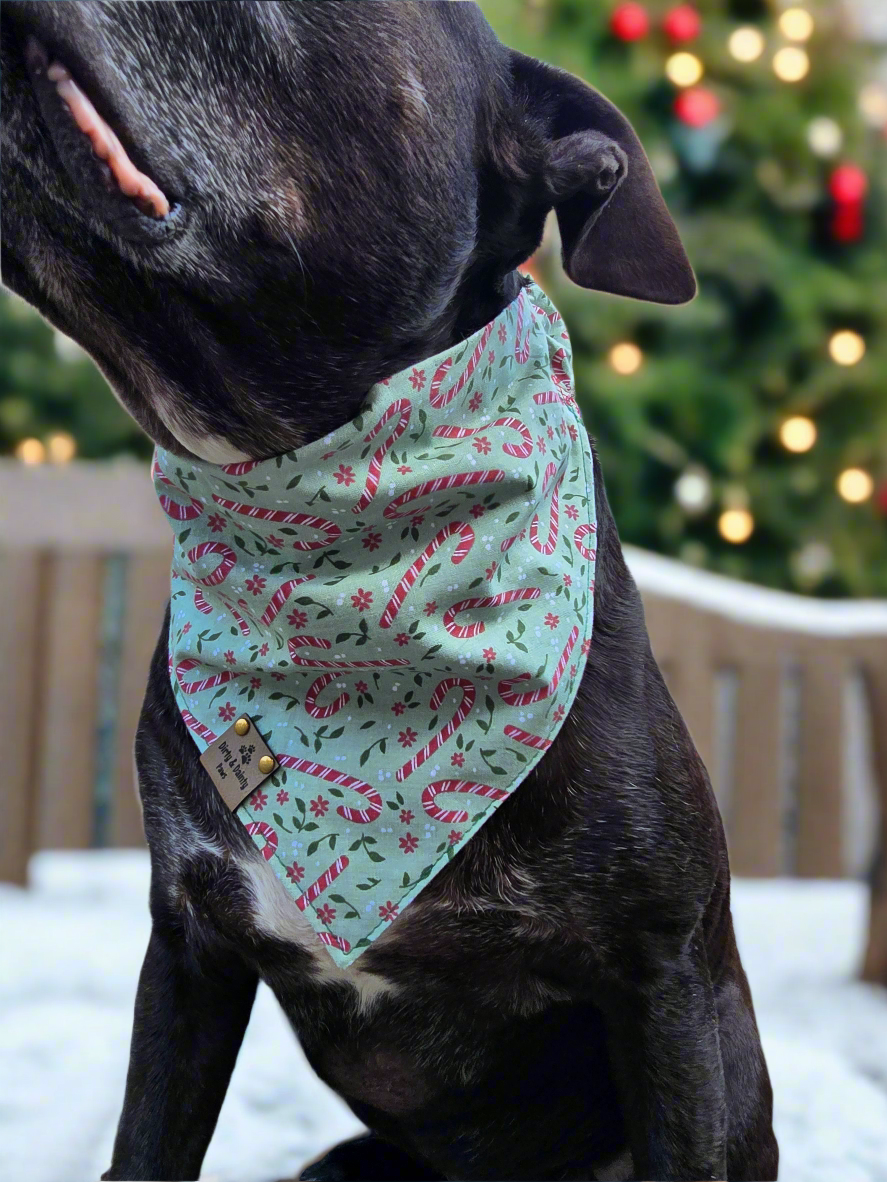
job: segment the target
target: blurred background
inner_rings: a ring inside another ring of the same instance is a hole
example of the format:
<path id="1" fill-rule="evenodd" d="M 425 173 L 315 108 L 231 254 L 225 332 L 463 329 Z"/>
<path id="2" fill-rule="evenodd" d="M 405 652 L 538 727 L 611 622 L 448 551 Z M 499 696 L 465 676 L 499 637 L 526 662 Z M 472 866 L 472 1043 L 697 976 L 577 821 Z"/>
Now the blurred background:
<path id="1" fill-rule="evenodd" d="M 784 1176 L 796 1182 L 887 1182 L 887 203 L 887 2 L 883 0 L 643 0 L 480 0 L 502 41 L 583 77 L 625 111 L 640 136 L 699 279 L 699 297 L 686 308 L 668 309 L 581 291 L 563 277 L 555 221 L 527 268 L 563 312 L 573 343 L 578 398 L 599 450 L 610 500 L 646 610 L 654 650 L 712 776 L 730 844 L 736 921 L 773 1078 Z M 93 1177 L 105 1168 L 122 1089 L 135 980 L 147 935 L 147 872 L 131 763 L 132 737 L 168 587 L 169 531 L 147 481 L 150 447 L 81 349 L 12 295 L 0 291 L 0 712 L 14 735 L 0 782 L 0 880 L 0 908 L 16 954 L 0 975 L 0 1060 L 16 1087 L 0 1096 L 0 1175 L 46 1181 Z M 262 992 L 208 1160 L 207 1177 L 257 1181 L 283 1173 L 358 1126 L 299 1060 L 271 997 Z"/>

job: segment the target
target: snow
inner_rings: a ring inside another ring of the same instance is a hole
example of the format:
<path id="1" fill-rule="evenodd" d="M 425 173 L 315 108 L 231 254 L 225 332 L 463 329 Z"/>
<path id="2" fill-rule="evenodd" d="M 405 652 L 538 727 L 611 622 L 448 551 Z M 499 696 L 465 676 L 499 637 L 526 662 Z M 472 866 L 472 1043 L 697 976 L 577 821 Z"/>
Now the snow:
<path id="1" fill-rule="evenodd" d="M 38 854 L 32 862 L 32 888 L 0 887 L 0 922 L 5 940 L 0 968 L 0 1178 L 26 1182 L 94 1182 L 108 1163 L 124 1083 L 135 985 L 148 934 L 146 854 L 135 850 Z M 781 1178 L 798 1182 L 887 1182 L 887 993 L 853 981 L 864 939 L 867 903 L 864 886 L 855 882 L 807 882 L 782 880 L 734 882 L 734 913 L 742 955 L 751 983 L 775 1093 L 776 1127 L 782 1154 Z M 262 987 L 202 1175 L 214 1182 L 264 1182 L 294 1175 L 307 1159 L 362 1127 L 339 1100 L 312 1075 L 270 993 Z"/>

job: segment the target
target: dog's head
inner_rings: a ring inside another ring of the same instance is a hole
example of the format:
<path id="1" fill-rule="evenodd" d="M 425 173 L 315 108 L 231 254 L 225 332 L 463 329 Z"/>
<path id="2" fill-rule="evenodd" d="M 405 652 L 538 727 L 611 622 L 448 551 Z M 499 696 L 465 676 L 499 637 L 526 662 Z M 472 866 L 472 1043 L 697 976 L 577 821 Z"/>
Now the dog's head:
<path id="1" fill-rule="evenodd" d="M 273 454 L 323 434 L 352 416 L 373 382 L 465 337 L 497 314 L 519 289 L 515 268 L 537 248 L 548 210 L 557 210 L 567 274 L 582 286 L 663 303 L 684 303 L 696 292 L 693 274 L 636 135 L 616 107 L 580 80 L 502 47 L 474 4 L 389 2 L 343 4 L 244 0 L 5 0 L 2 6 L 2 279 L 93 356 L 122 402 L 160 444 L 217 461 Z M 83 96 L 76 123 L 53 63 L 62 64 Z M 100 141 L 107 163 L 92 152 Z"/>

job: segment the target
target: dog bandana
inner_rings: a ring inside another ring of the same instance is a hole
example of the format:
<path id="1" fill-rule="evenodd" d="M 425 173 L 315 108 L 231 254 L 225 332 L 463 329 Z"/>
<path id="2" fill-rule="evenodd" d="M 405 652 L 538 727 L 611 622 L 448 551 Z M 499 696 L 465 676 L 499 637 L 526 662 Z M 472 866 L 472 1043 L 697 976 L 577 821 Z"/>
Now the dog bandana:
<path id="1" fill-rule="evenodd" d="M 183 717 L 216 783 L 233 767 L 240 787 L 261 781 L 236 807 L 237 815 L 337 964 L 349 965 L 378 937 L 521 783 L 550 746 L 574 700 L 591 641 L 596 531 L 591 450 L 572 392 L 572 353 L 562 319 L 543 292 L 532 284 L 489 324 L 459 345 L 375 385 L 356 419 L 318 442 L 270 459 L 215 466 L 156 450 L 153 477 L 161 504 L 175 531 L 169 641 L 170 679 Z"/>

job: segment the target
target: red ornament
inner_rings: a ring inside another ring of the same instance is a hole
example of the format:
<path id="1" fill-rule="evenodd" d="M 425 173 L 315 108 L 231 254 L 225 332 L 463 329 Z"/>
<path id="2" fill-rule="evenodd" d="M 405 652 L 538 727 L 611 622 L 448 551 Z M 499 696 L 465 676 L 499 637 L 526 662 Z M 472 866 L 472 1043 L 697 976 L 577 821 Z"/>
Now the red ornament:
<path id="1" fill-rule="evenodd" d="M 634 2 L 626 2 L 618 5 L 614 10 L 611 17 L 610 26 L 611 32 L 619 39 L 628 42 L 638 40 L 646 36 L 650 28 L 650 21 L 646 10 L 642 4 Z"/>
<path id="2" fill-rule="evenodd" d="M 867 193 L 868 187 L 868 180 L 864 171 L 856 165 L 844 164 L 834 169 L 829 180 L 829 190 L 834 200 L 840 204 L 861 202 Z"/>
<path id="3" fill-rule="evenodd" d="M 678 118 L 687 125 L 696 128 L 701 128 L 715 119 L 721 111 L 720 102 L 715 94 L 703 87 L 691 87 L 680 92 L 674 100 L 673 109 Z"/>
<path id="4" fill-rule="evenodd" d="M 667 36 L 674 42 L 686 42 L 694 40 L 699 34 L 701 27 L 701 18 L 695 8 L 687 4 L 682 4 L 668 11 L 663 22 L 663 29 Z"/>
<path id="5" fill-rule="evenodd" d="M 831 232 L 833 239 L 838 242 L 845 243 L 857 241 L 863 236 L 864 224 L 862 205 L 859 201 L 836 204 L 832 213 Z"/>

